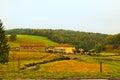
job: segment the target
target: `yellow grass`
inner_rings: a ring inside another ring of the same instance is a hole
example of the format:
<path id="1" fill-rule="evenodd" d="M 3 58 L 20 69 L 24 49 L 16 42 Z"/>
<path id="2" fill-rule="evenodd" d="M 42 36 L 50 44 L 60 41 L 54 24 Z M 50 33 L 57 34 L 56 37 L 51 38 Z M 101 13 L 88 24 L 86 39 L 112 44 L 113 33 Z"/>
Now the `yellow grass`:
<path id="1" fill-rule="evenodd" d="M 37 60 L 46 58 L 44 59 L 48 58 L 46 59 L 51 59 L 58 58 L 60 56 L 53 54 L 44 53 L 38 52 L 19 52 L 15 51 L 17 52 L 11 51 L 9 54 L 9 58 L 10 62 L 12 60 L 18 60 L 20 57 L 20 60 L 34 60 L 32 59 Z"/>
<path id="2" fill-rule="evenodd" d="M 93 59 L 87 59 L 87 62 L 85 57 L 82 61 L 72 60 L 64 60 L 52 62 L 47 63 L 38 65 L 37 66 L 35 69 L 28 69 L 28 67 L 25 67 L 24 64 L 34 63 L 39 62 L 48 61 L 57 58 L 61 57 L 60 56 L 53 54 L 44 53 L 34 52 L 10 52 L 9 57 L 10 61 L 6 65 L 0 64 L 0 78 L 5 78 L 3 79 L 9 78 L 9 80 L 12 80 L 13 78 L 17 79 L 18 78 L 22 79 L 23 78 L 33 79 L 40 78 L 64 78 L 81 77 L 79 78 L 83 77 L 88 78 L 88 77 L 93 78 L 104 77 L 119 76 L 119 63 L 116 62 L 111 68 L 111 64 L 105 64 L 109 61 L 103 62 L 103 73 L 100 73 L 100 69 L 99 64 L 98 62 L 93 61 Z M 19 56 L 21 58 L 20 61 L 20 66 L 18 66 L 18 60 Z M 19 70 L 19 68 L 17 67 L 24 68 L 26 69 L 24 70 Z M 115 71 L 111 70 L 114 69 L 115 69 Z M 111 63 L 110 61 L 109 63 Z M 113 62 L 112 63 L 113 65 Z M 116 74 L 113 74 L 114 73 Z"/>
<path id="3" fill-rule="evenodd" d="M 49 63 L 42 66 L 44 66 L 42 70 L 45 70 L 49 72 L 64 72 L 62 71 L 67 72 L 99 72 L 100 70 L 99 64 L 95 63 L 89 63 L 81 62 L 74 60 L 62 60 L 64 61 L 60 61 Z M 106 72 L 110 72 L 110 70 L 108 70 L 106 65 L 103 65 L 103 71 Z"/>
<path id="4" fill-rule="evenodd" d="M 9 67 L 14 67 L 12 65 L 14 61 L 15 66 L 18 66 L 18 59 L 20 62 L 20 67 L 24 67 L 25 64 L 34 63 L 46 61 L 52 60 L 56 58 L 59 58 L 60 56 L 53 54 L 44 53 L 38 52 L 19 52 L 11 51 L 9 54 L 9 63 L 8 61 Z"/>

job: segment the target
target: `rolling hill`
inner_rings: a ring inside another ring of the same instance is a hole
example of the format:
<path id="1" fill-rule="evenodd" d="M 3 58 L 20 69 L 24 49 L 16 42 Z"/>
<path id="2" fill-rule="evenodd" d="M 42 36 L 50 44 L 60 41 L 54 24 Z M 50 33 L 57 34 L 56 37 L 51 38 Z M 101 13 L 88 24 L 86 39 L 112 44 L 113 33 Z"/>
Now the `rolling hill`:
<path id="1" fill-rule="evenodd" d="M 82 48 L 86 50 L 89 50 L 94 48 L 96 44 L 97 43 L 101 43 L 99 44 L 105 45 L 105 40 L 108 35 L 106 34 L 97 33 L 87 32 L 83 32 L 70 30 L 56 29 L 57 30 L 49 29 L 10 29 L 12 30 L 7 30 L 6 29 L 5 34 L 19 34 L 28 35 L 43 36 L 57 43 L 65 43 L 73 45 L 77 48 Z"/>
<path id="2" fill-rule="evenodd" d="M 10 35 L 7 35 L 8 39 L 8 43 L 10 44 L 10 47 L 19 47 L 20 46 L 19 43 L 22 42 L 43 42 L 47 45 L 45 46 L 53 46 L 57 44 L 58 43 L 56 43 L 45 37 L 40 36 L 26 35 L 17 35 L 17 40 L 15 41 L 10 41 L 9 38 Z"/>

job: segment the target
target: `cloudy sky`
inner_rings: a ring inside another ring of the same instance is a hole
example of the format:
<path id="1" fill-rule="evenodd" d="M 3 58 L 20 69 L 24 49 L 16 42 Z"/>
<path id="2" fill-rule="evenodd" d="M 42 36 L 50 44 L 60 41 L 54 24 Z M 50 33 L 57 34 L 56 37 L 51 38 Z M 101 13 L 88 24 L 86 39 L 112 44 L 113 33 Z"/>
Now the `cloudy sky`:
<path id="1" fill-rule="evenodd" d="M 24 28 L 46 29 L 64 29 L 81 31 L 90 32 L 100 33 L 111 34 L 115 34 L 120 33 L 120 0 L 0 0 L 0 18 L 2 21 L 4 25 L 5 29 Z"/>

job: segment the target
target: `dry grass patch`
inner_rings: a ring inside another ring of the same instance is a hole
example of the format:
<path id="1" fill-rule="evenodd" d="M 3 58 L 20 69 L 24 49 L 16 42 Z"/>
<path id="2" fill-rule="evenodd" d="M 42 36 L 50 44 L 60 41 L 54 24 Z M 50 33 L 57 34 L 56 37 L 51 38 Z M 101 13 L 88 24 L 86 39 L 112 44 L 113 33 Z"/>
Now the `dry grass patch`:
<path id="1" fill-rule="evenodd" d="M 60 71 L 67 72 L 100 72 L 100 69 L 99 64 L 95 63 L 91 63 L 81 62 L 74 60 L 63 60 L 61 61 L 60 61 L 49 63 L 42 65 L 45 66 L 41 69 L 44 71 L 44 70 L 50 72 L 62 72 Z M 103 71 L 106 72 L 110 72 L 110 70 L 106 67 L 108 66 L 103 64 Z"/>

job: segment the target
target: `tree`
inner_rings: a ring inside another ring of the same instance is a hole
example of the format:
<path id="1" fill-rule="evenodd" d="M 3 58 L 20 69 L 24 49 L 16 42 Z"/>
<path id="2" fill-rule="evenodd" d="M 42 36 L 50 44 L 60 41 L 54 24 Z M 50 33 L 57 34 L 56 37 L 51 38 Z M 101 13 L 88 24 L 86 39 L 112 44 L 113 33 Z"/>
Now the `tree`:
<path id="1" fill-rule="evenodd" d="M 15 34 L 11 34 L 10 36 L 10 40 L 13 41 L 15 41 L 17 39 L 17 35 Z"/>
<path id="2" fill-rule="evenodd" d="M 97 43 L 95 46 L 95 49 L 96 53 L 100 53 L 102 49 L 102 47 L 103 47 L 101 43 Z"/>
<path id="3" fill-rule="evenodd" d="M 5 33 L 2 22 L 1 21 L 0 19 L 0 63 L 4 63 L 8 62 L 9 48 L 9 44 L 7 42 L 6 38 Z"/>

